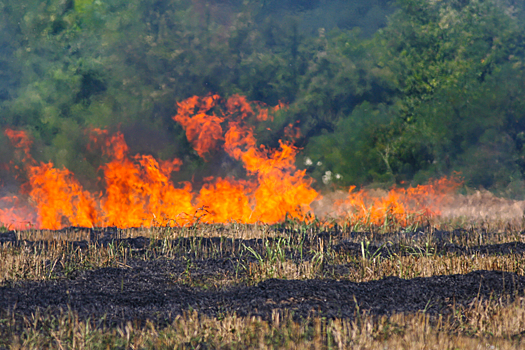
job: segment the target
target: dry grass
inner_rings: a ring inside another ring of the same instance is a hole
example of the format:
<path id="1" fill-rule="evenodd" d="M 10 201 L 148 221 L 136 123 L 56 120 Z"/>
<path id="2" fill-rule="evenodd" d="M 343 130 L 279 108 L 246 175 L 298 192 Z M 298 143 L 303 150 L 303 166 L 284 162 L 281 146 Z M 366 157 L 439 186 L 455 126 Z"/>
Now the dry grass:
<path id="1" fill-rule="evenodd" d="M 87 249 L 74 248 L 65 241 L 51 241 L 47 246 L 42 243 L 32 247 L 25 245 L 15 247 L 8 243 L 3 244 L 0 249 L 0 285 L 9 281 L 31 280 L 32 281 L 52 279 L 57 277 L 58 270 L 61 276 L 66 275 L 71 271 L 85 269 L 92 269 L 112 266 L 117 267 L 121 265 L 125 265 L 128 257 L 125 251 L 119 251 L 115 246 L 103 248 L 95 244 L 89 245 Z"/>
<path id="2" fill-rule="evenodd" d="M 57 231 L 53 230 L 39 229 L 19 231 L 15 231 L 18 240 L 39 241 L 90 241 L 91 230 L 97 232 L 103 236 L 105 231 L 116 232 L 116 238 L 129 238 L 144 237 L 156 239 L 163 238 L 198 237 L 216 237 L 220 236 L 232 239 L 245 239 L 275 237 L 279 236 L 279 232 L 274 229 L 269 225 L 263 224 L 256 224 L 252 225 L 244 224 L 231 223 L 226 225 L 221 224 L 213 225 L 195 225 L 187 227 L 147 227 L 122 229 L 112 228 L 107 229 L 103 228 L 70 228 Z"/>
<path id="3" fill-rule="evenodd" d="M 73 270 L 124 266 L 129 259 L 150 259 L 160 257 L 171 259 L 204 259 L 210 257 L 230 257 L 238 261 L 239 273 L 231 280 L 221 282 L 209 276 L 202 280 L 183 275 L 176 282 L 199 287 L 206 285 L 254 284 L 269 278 L 299 279 L 328 278 L 344 279 L 359 282 L 374 280 L 389 276 L 408 278 L 467 273 L 478 270 L 499 270 L 525 275 L 525 256 L 519 254 L 497 255 L 435 255 L 436 240 L 431 235 L 437 229 L 463 229 L 458 235 L 446 239 L 450 242 L 466 246 L 522 241 L 525 224 L 521 221 L 505 222 L 495 220 L 466 224 L 457 218 L 426 227 L 424 234 L 413 239 L 411 233 L 379 232 L 370 228 L 358 234 L 345 232 L 341 238 L 351 242 L 362 243 L 365 248 L 369 242 L 395 242 L 405 244 L 410 254 L 385 257 L 368 250 L 362 257 L 337 252 L 332 249 L 337 240 L 315 240 L 307 247 L 297 236 L 314 236 L 319 232 L 332 230 L 331 226 L 290 222 L 282 227 L 231 224 L 227 226 L 204 225 L 187 228 L 156 228 L 119 230 L 118 238 L 151 237 L 153 242 L 139 254 L 129 247 L 116 245 L 102 246 L 87 242 L 84 248 L 73 248 L 70 241 L 89 240 L 91 231 L 82 229 L 59 231 L 34 230 L 17 232 L 18 238 L 41 242 L 33 245 L 23 243 L 16 247 L 7 242 L 0 247 L 0 284 L 23 280 L 43 280 L 63 277 Z M 161 328 L 151 323 L 143 327 L 129 323 L 125 327 L 108 329 L 95 327 L 97 320 L 80 321 L 72 312 L 64 312 L 59 318 L 39 313 L 25 319 L 8 315 L 0 319 L 0 347 L 42 349 L 47 348 L 72 349 L 120 348 L 125 349 L 194 348 L 373 349 L 514 349 L 523 347 L 522 339 L 525 334 L 525 298 L 509 304 L 504 300 L 477 301 L 446 316 L 432 317 L 423 313 L 378 318 L 362 314 L 354 320 L 326 320 L 314 317 L 302 323 L 295 323 L 290 316 L 275 314 L 271 322 L 228 315 L 215 318 L 189 313 L 179 317 L 169 326 Z M 262 251 L 233 243 L 235 239 L 254 239 L 262 239 Z M 202 246 L 200 237 L 222 237 L 220 246 Z M 303 249 L 309 259 L 291 259 L 289 253 Z M 184 245 L 171 239 L 188 237 Z"/>
<path id="4" fill-rule="evenodd" d="M 403 256 L 384 258 L 375 258 L 369 259 L 365 258 L 341 257 L 331 260 L 329 265 L 324 262 L 329 259 L 322 257 L 308 261 L 295 262 L 287 260 L 271 262 L 267 260 L 257 263 L 249 263 L 247 273 L 250 283 L 257 283 L 270 278 L 293 279 L 333 278 L 358 282 L 364 282 L 392 276 L 406 279 L 456 274 L 465 274 L 479 270 L 490 270 L 512 272 L 525 276 L 525 257 L 521 255 L 487 256 L 476 254 L 468 256 L 458 256 L 450 254 L 445 256 Z M 339 264 L 344 265 L 347 272 L 342 273 L 334 270 Z"/>
<path id="5" fill-rule="evenodd" d="M 255 317 L 243 318 L 232 315 L 225 315 L 219 319 L 207 317 L 190 312 L 179 317 L 167 327 L 159 328 L 151 323 L 141 327 L 130 323 L 123 327 L 108 329 L 95 328 L 92 322 L 80 321 L 71 310 L 57 317 L 38 313 L 20 322 L 11 317 L 3 320 L 1 328 L 3 337 L 0 346 L 9 344 L 12 349 L 106 349 L 111 348 L 134 349 L 196 349 L 215 348 L 244 349 L 248 348 L 269 349 L 482 349 L 522 349 L 525 330 L 525 300 L 521 298 L 510 304 L 500 301 L 481 302 L 476 300 L 469 306 L 457 309 L 449 316 L 431 317 L 423 313 L 390 316 L 378 318 L 362 314 L 352 320 L 312 318 L 299 323 L 293 321 L 290 315 L 274 313 L 271 321 L 264 321 Z"/>
<path id="6" fill-rule="evenodd" d="M 406 255 L 381 256 L 371 250 L 361 257 L 335 252 L 331 249 L 339 240 L 318 240 L 306 247 L 303 241 L 294 239 L 300 233 L 289 230 L 286 234 L 267 226 L 232 225 L 228 228 L 208 225 L 190 229 L 171 229 L 167 228 L 131 229 L 119 231 L 119 237 L 126 238 L 141 236 L 150 237 L 155 244 L 146 247 L 145 251 L 138 255 L 131 248 L 118 244 L 102 246 L 96 243 L 86 242 L 83 248 L 72 246 L 69 242 L 89 235 L 89 231 L 85 230 L 19 232 L 18 235 L 25 239 L 33 238 L 42 241 L 33 245 L 23 243 L 16 247 L 9 243 L 3 244 L 0 249 L 0 284 L 10 281 L 27 280 L 43 280 L 61 277 L 74 270 L 124 266 L 130 258 L 149 259 L 160 256 L 170 259 L 204 259 L 212 257 L 225 257 L 237 259 L 239 264 L 239 283 L 254 284 L 270 278 L 297 279 L 328 278 L 346 279 L 357 282 L 369 281 L 389 276 L 404 278 L 424 277 L 453 274 L 463 274 L 478 270 L 494 270 L 512 272 L 523 275 L 525 271 L 525 258 L 520 254 L 496 255 L 489 256 L 477 253 L 472 255 L 435 254 L 436 241 L 428 235 L 417 240 L 401 239 L 392 235 L 365 232 L 354 236 L 344 235 L 345 241 L 363 244 L 363 248 L 368 247 L 370 240 L 379 239 L 379 243 L 397 239 L 406 249 Z M 471 247 L 480 243 L 489 244 L 521 241 L 525 240 L 521 232 L 514 229 L 510 232 L 508 224 L 502 231 L 486 231 L 491 228 L 486 223 L 448 239 L 453 243 Z M 255 250 L 240 243 L 232 244 L 235 238 L 251 239 L 261 238 L 262 250 Z M 222 236 L 221 244 L 202 246 L 202 238 Z M 308 259 L 290 258 L 289 253 L 303 250 Z M 334 266 L 343 265 L 347 272 L 334 271 Z M 172 237 L 190 237 L 183 244 Z"/>

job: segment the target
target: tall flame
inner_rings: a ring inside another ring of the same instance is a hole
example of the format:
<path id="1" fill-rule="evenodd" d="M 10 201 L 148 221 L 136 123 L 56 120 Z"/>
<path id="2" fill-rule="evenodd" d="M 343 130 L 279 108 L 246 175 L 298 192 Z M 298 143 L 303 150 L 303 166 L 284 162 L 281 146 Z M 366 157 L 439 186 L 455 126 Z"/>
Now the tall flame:
<path id="1" fill-rule="evenodd" d="M 97 214 L 95 208 L 95 203 L 90 193 L 83 191 L 82 187 L 69 170 L 53 168 L 53 163 L 41 163 L 37 165 L 35 160 L 31 156 L 29 152 L 32 142 L 23 131 L 16 131 L 6 128 L 5 133 L 16 148 L 22 149 L 24 153 L 23 163 L 30 181 L 22 188 L 22 192 L 28 195 L 35 206 L 38 219 L 38 227 L 56 229 L 73 224 L 80 226 L 91 226 L 97 219 Z M 31 210 L 26 207 L 15 207 L 0 211 L 0 217 L 4 217 L 2 223 L 10 223 L 20 217 L 15 212 L 21 211 L 26 213 Z M 33 225 L 33 220 L 26 216 L 25 220 L 16 220 L 13 224 L 17 227 L 22 226 L 24 221 L 30 220 Z M 1 202 L 18 201 L 18 197 L 3 198 Z"/>
<path id="2" fill-rule="evenodd" d="M 112 157 L 112 161 L 102 166 L 105 183 L 105 194 L 101 200 L 101 219 L 96 225 L 127 227 L 152 226 L 157 218 L 165 218 L 178 215 L 184 212 L 193 213 L 193 207 L 191 203 L 191 186 L 187 183 L 183 189 L 176 189 L 170 181 L 171 173 L 178 170 L 182 162 L 177 159 L 161 162 L 148 155 L 136 155 L 130 158 L 128 154 L 129 150 L 122 134 L 118 133 L 107 137 L 104 144 L 106 153 Z M 107 135 L 107 132 L 95 129 L 96 136 Z"/>
<path id="3" fill-rule="evenodd" d="M 4 131 L 16 148 L 24 151 L 24 170 L 29 180 L 21 187 L 27 191 L 21 191 L 29 200 L 24 208 L 16 197 L 1 198 L 4 209 L 0 209 L 0 220 L 15 227 L 23 227 L 22 221 L 29 220 L 33 227 L 55 229 L 70 226 L 105 226 L 132 227 L 173 224 L 184 225 L 197 221 L 209 223 L 225 223 L 229 222 L 250 223 L 260 222 L 271 223 L 282 221 L 287 215 L 303 220 L 311 209 L 310 205 L 319 195 L 311 186 L 312 180 L 307 178 L 304 171 L 298 171 L 294 164 L 297 150 L 291 143 L 281 142 L 279 149 L 274 150 L 257 145 L 253 129 L 246 121 L 253 117 L 257 120 L 269 120 L 269 112 L 278 110 L 282 105 L 270 109 L 259 103 L 253 108 L 244 97 L 236 95 L 223 102 L 217 94 L 204 97 L 192 97 L 178 104 L 178 114 L 172 118 L 185 128 L 188 140 L 201 157 L 221 146 L 233 158 L 242 162 L 248 174 L 248 179 L 218 178 L 209 178 L 199 191 L 193 191 L 192 184 L 185 182 L 176 185 L 171 180 L 172 174 L 178 171 L 182 163 L 179 159 L 159 161 L 148 155 L 129 155 L 129 149 L 120 131 L 110 136 L 107 130 L 94 129 L 90 131 L 91 147 L 98 147 L 111 159 L 101 169 L 105 186 L 103 192 L 94 194 L 85 191 L 69 170 L 54 168 L 51 162 L 38 164 L 30 155 L 31 139 L 22 131 L 8 129 Z M 34 216 L 29 215 L 32 209 L 36 212 Z M 223 133 L 223 123 L 228 128 Z"/>
<path id="4" fill-rule="evenodd" d="M 241 161 L 248 174 L 254 177 L 246 182 L 232 179 L 218 179 L 215 184 L 204 185 L 199 198 L 199 203 L 210 211 L 209 217 L 221 218 L 217 222 L 224 222 L 225 214 L 235 221 L 250 223 L 259 221 L 272 223 L 283 220 L 287 214 L 303 220 L 311 209 L 310 204 L 320 195 L 311 186 L 312 180 L 306 178 L 305 171 L 298 171 L 294 165 L 297 149 L 288 143 L 280 142 L 280 149 L 267 149 L 263 146 L 257 146 L 253 128 L 245 122 L 254 116 L 258 120 L 268 120 L 268 110 L 259 103 L 257 114 L 244 96 L 234 95 L 227 100 L 221 118 L 211 110 L 218 104 L 218 96 L 214 95 L 199 99 L 195 97 L 179 104 L 179 112 L 173 119 L 177 121 L 184 120 L 188 140 L 192 139 L 194 125 L 216 125 L 220 122 L 227 121 L 227 132 L 223 135 L 214 132 L 207 136 L 214 140 L 205 144 L 214 145 L 223 140 L 223 149 L 233 158 Z M 188 106 L 196 112 L 191 118 Z M 219 126 L 213 130 L 222 130 Z M 231 213 L 239 213 L 233 217 Z"/>
<path id="5" fill-rule="evenodd" d="M 313 180 L 307 177 L 305 170 L 298 170 L 294 164 L 298 150 L 291 140 L 299 136 L 299 130 L 291 124 L 284 130 L 287 140 L 280 140 L 278 149 L 258 145 L 252 125 L 259 121 L 272 120 L 271 113 L 287 107 L 280 103 L 277 107 L 268 107 L 261 103 L 249 103 L 244 96 L 235 95 L 225 100 L 215 94 L 202 97 L 195 96 L 178 103 L 178 113 L 172 118 L 185 129 L 187 138 L 199 156 L 205 159 L 222 151 L 243 165 L 247 175 L 244 179 L 207 177 L 199 190 L 194 190 L 191 182 L 172 182 L 183 162 L 178 159 L 160 161 L 149 155 L 131 155 L 122 133 L 110 134 L 107 130 L 93 129 L 89 131 L 90 140 L 89 149 L 98 149 L 110 159 L 100 167 L 104 189 L 98 193 L 86 192 L 71 171 L 54 167 L 53 163 L 38 163 L 31 156 L 32 141 L 23 130 L 3 130 L 20 155 L 21 167 L 11 166 L 24 175 L 17 177 L 29 179 L 21 186 L 20 195 L 0 197 L 0 222 L 15 228 L 31 227 L 57 229 L 69 226 L 117 226 L 121 228 L 192 224 L 196 222 L 213 223 L 254 223 L 258 222 L 273 223 L 283 221 L 287 216 L 306 221 L 313 201 L 322 197 L 311 187 Z M 350 188 L 347 199 L 337 204 L 337 213 L 348 219 L 365 219 L 374 224 L 379 224 L 387 218 L 392 218 L 407 225 L 407 217 L 412 214 L 431 215 L 439 214 L 438 206 L 448 194 L 457 188 L 459 182 L 445 178 L 426 185 L 408 189 L 394 188 L 383 197 L 375 197 L 363 190 L 355 192 L 355 187 Z"/>

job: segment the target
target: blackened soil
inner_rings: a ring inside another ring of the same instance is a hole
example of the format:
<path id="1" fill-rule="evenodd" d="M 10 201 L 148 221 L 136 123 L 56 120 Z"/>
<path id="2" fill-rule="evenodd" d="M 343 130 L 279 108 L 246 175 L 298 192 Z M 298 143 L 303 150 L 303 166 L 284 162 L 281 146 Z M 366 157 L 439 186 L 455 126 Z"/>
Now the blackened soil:
<path id="1" fill-rule="evenodd" d="M 59 280 L 36 282 L 24 282 L 0 287 L 0 310 L 13 312 L 20 315 L 31 315 L 38 308 L 53 313 L 58 313 L 69 308 L 78 313 L 81 319 L 99 319 L 105 315 L 107 324 L 116 325 L 131 321 L 142 321 L 149 320 L 161 324 L 169 322 L 186 310 L 193 310 L 211 316 L 218 316 L 234 312 L 239 316 L 258 316 L 270 320 L 273 310 L 290 310 L 296 319 L 318 313 L 327 317 L 354 318 L 358 309 L 373 315 L 386 315 L 399 312 L 425 311 L 431 314 L 448 314 L 454 305 L 467 305 L 478 297 L 484 299 L 506 297 L 510 299 L 523 293 L 525 285 L 525 277 L 510 273 L 491 271 L 477 271 L 463 275 L 450 275 L 406 280 L 394 277 L 363 283 L 332 280 L 282 280 L 272 279 L 264 281 L 255 286 L 235 286 L 219 289 L 213 288 L 209 289 L 190 287 L 180 279 L 186 275 L 183 265 L 168 260 L 144 261 L 130 261 L 127 268 L 105 268 L 89 271 L 81 271 Z M 201 271 L 226 278 L 235 269 L 229 260 L 195 262 Z"/>
<path id="2" fill-rule="evenodd" d="M 7 312 L 29 316 L 39 310 L 56 314 L 71 309 L 82 319 L 99 320 L 104 318 L 107 325 L 117 325 L 136 320 L 142 322 L 150 320 L 159 324 L 169 323 L 186 311 L 195 310 L 201 314 L 216 317 L 235 312 L 238 316 L 258 316 L 270 320 L 273 311 L 289 310 L 297 319 L 317 314 L 327 317 L 353 318 L 359 311 L 375 315 L 389 315 L 393 313 L 424 311 L 433 315 L 450 313 L 454 306 L 467 305 L 476 299 L 502 298 L 511 300 L 517 295 L 522 295 L 525 287 L 525 276 L 495 271 L 477 271 L 463 275 L 438 276 L 406 280 L 394 277 L 361 283 L 332 279 L 306 280 L 284 280 L 270 279 L 253 286 L 242 284 L 243 265 L 258 261 L 253 257 L 242 261 L 237 258 L 239 249 L 249 247 L 263 255 L 266 248 L 262 239 L 238 240 L 219 238 L 179 238 L 172 241 L 170 246 L 183 255 L 175 260 L 147 255 L 163 242 L 142 237 L 122 239 L 116 230 L 94 231 L 89 241 L 71 242 L 71 247 L 82 249 L 94 244 L 105 246 L 111 243 L 132 251 L 134 258 L 116 268 L 104 268 L 93 270 L 61 271 L 58 263 L 52 267 L 55 279 L 46 281 L 27 281 L 12 283 L 0 287 L 0 317 Z M 458 255 L 478 253 L 491 255 L 520 254 L 525 253 L 525 244 L 518 242 L 470 247 L 455 245 L 444 239 L 434 239 L 431 248 L 416 244 L 409 246 L 398 243 L 356 243 L 327 233 L 302 239 L 305 254 L 299 259 L 308 259 L 308 249 L 322 246 L 335 252 L 352 256 L 382 256 L 416 254 L 454 254 Z M 15 232 L 0 233 L 0 243 L 46 249 L 46 242 L 31 242 L 17 239 Z M 217 248 L 216 258 L 202 259 L 185 257 L 186 247 Z M 296 250 L 285 254 L 295 262 L 300 258 Z M 328 270 L 344 269 L 344 266 L 327 266 Z M 274 238 L 272 244 L 278 244 L 279 239 Z"/>

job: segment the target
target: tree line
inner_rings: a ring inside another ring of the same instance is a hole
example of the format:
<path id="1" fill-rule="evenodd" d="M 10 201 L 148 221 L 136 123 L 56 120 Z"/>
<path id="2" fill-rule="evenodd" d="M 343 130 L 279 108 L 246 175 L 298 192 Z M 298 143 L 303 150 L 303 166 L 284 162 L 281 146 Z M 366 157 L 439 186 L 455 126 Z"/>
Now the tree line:
<path id="1" fill-rule="evenodd" d="M 96 186 L 97 171 L 103 159 L 86 148 L 88 126 L 122 130 L 133 153 L 148 153 L 162 159 L 178 157 L 184 161 L 178 180 L 209 176 L 225 161 L 224 156 L 206 163 L 192 150 L 181 127 L 171 119 L 176 113 L 176 102 L 194 95 L 213 93 L 226 97 L 236 94 L 270 105 L 285 103 L 289 107 L 275 114 L 275 119 L 256 126 L 259 142 L 276 147 L 288 124 L 298 125 L 302 135 L 295 141 L 303 150 L 297 161 L 316 181 L 317 188 L 418 183 L 460 171 L 468 187 L 483 187 L 510 196 L 525 195 L 524 5 L 515 0 L 400 0 L 396 1 L 284 0 L 279 1 L 203 0 L 28 0 L 23 2 L 7 0 L 0 2 L 0 125 L 28 130 L 35 141 L 33 158 L 71 169 L 88 188 Z M 0 156 L 5 162 L 13 151 L 3 134 L 0 138 Z"/>

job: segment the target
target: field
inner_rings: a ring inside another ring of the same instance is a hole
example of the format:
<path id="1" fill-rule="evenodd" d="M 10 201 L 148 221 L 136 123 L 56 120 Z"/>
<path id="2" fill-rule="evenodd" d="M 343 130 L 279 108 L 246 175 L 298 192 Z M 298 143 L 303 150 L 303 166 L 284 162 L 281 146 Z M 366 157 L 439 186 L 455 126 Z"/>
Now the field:
<path id="1" fill-rule="evenodd" d="M 398 227 L 344 226 L 313 221 L 307 223 L 290 220 L 278 225 L 220 225 L 198 224 L 186 228 L 96 229 L 70 227 L 55 231 L 48 230 L 4 231 L 0 234 L 0 348 L 76 348 L 81 349 L 110 348 L 133 349 L 185 348 L 192 349 L 234 348 L 435 349 L 502 349 L 522 347 L 525 334 L 525 240 L 522 220 L 469 223 L 458 219 L 405 228 Z"/>
<path id="2" fill-rule="evenodd" d="M 525 349 L 525 1 L 507 0 L 263 0 L 46 0 L 0 0 L 0 349 Z"/>
<path id="3" fill-rule="evenodd" d="M 22 182 L 20 190 L 0 198 L 0 262 L 0 348 L 146 349 L 173 348 L 207 349 L 224 348 L 337 348 L 341 349 L 456 348 L 520 348 L 525 332 L 525 236 L 525 201 L 515 201 L 465 187 L 458 174 L 414 186 L 332 188 L 325 193 L 312 187 L 314 180 L 296 166 L 297 149 L 291 141 L 280 141 L 277 149 L 257 144 L 255 127 L 246 120 L 267 120 L 268 106 L 248 103 L 245 97 L 234 95 L 225 100 L 211 94 L 203 97 L 195 96 L 179 103 L 176 119 L 187 132 L 187 139 L 205 161 L 207 152 L 220 146 L 232 161 L 238 161 L 246 176 L 208 177 L 202 183 L 176 182 L 172 176 L 182 165 L 181 159 L 159 160 L 148 154 L 131 154 L 122 133 L 99 129 L 87 130 L 92 147 L 110 158 L 101 166 L 100 191 L 86 189 L 70 170 L 37 161 L 30 154 L 33 138 L 23 130 L 5 129 L 19 164 L 11 169 Z"/>

